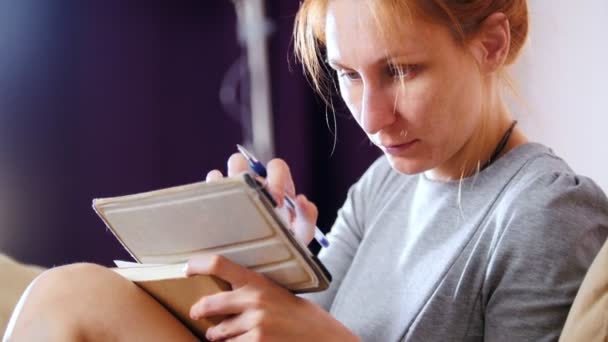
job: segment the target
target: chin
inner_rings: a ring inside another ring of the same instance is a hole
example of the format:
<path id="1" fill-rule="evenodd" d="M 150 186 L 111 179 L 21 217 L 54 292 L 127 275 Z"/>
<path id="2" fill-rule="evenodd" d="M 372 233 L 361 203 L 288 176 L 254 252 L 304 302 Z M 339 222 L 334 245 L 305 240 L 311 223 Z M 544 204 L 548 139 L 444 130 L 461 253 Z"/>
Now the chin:
<path id="1" fill-rule="evenodd" d="M 385 153 L 385 157 L 388 159 L 389 163 L 394 170 L 400 173 L 410 175 L 419 174 L 432 168 L 426 165 L 420 161 L 401 157 L 396 157 Z"/>

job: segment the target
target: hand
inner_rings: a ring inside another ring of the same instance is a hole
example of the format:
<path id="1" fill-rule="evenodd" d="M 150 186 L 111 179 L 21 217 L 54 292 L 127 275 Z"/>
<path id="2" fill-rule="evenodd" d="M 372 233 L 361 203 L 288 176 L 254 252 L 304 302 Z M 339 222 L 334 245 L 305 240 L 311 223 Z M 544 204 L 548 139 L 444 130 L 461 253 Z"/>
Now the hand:
<path id="1" fill-rule="evenodd" d="M 303 195 L 295 196 L 295 188 L 288 165 L 284 160 L 276 158 L 270 161 L 266 166 L 267 174 L 266 182 L 268 191 L 271 193 L 279 208 L 284 208 L 284 198 L 286 194 L 295 199 L 296 209 L 295 215 L 288 215 L 292 230 L 299 241 L 306 245 L 311 241 L 314 236 L 314 231 L 318 213 L 316 206 Z M 248 171 L 249 167 L 246 159 L 239 153 L 235 153 L 228 159 L 228 176 L 234 176 Z M 206 177 L 206 181 L 210 182 L 221 179 L 224 175 L 218 170 L 211 170 Z"/>
<path id="2" fill-rule="evenodd" d="M 207 330 L 206 338 L 211 341 L 225 340 L 232 341 L 358 341 L 357 337 L 320 307 L 287 291 L 262 275 L 236 264 L 221 256 L 196 256 L 188 262 L 187 275 L 199 274 L 214 275 L 232 284 L 232 291 L 227 291 L 204 297 L 191 307 L 190 317 L 195 320 L 205 317 L 224 315 L 230 316 L 217 325 Z"/>

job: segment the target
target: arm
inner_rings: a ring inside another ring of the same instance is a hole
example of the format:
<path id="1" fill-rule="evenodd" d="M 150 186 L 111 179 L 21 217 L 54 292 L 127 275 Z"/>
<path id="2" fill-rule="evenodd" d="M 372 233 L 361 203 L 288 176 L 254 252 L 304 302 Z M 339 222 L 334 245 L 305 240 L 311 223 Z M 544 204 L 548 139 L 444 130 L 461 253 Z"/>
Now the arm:
<path id="1" fill-rule="evenodd" d="M 296 296 L 261 275 L 235 264 L 223 257 L 200 257 L 189 260 L 188 275 L 201 274 L 214 275 L 232 284 L 233 290 L 202 298 L 192 306 L 190 314 L 193 319 L 219 315 L 232 315 L 213 328 L 208 330 L 206 337 L 210 340 L 222 340 L 227 338 L 246 339 L 253 337 L 283 340 L 309 340 L 346 341 L 359 340 L 352 333 L 320 307 L 305 299 Z M 295 191 L 289 168 L 285 162 L 279 159 L 274 159 L 267 164 L 268 176 L 265 181 L 270 192 L 281 208 L 286 193 L 293 197 Z M 317 215 L 316 206 L 301 195 L 296 197 L 296 216 L 291 218 L 292 229 L 299 240 L 306 244 L 312 239 Z M 234 175 L 248 170 L 247 161 L 239 154 L 233 154 L 228 161 L 228 176 Z M 207 181 L 213 181 L 222 177 L 221 171 L 213 170 L 207 174 Z"/>
<path id="2" fill-rule="evenodd" d="M 345 203 L 338 213 L 337 218 L 330 232 L 327 236 L 330 243 L 330 247 L 320 251 L 319 258 L 323 263 L 332 275 L 332 281 L 329 288 L 322 292 L 305 294 L 301 297 L 311 300 L 324 308 L 325 310 L 330 311 L 331 306 L 345 276 L 349 269 L 354 258 L 363 234 L 359 219 L 357 215 L 361 210 L 359 202 L 357 184 L 350 189 Z"/>
<path id="3" fill-rule="evenodd" d="M 187 273 L 191 275 L 198 274 L 214 275 L 227 281 L 232 285 L 232 290 L 201 298 L 191 309 L 190 316 L 194 319 L 219 315 L 232 315 L 219 324 L 207 330 L 205 337 L 211 341 L 229 339 L 237 341 L 262 340 L 267 341 L 359 341 L 357 337 L 320 307 L 307 300 L 296 296 L 257 273 L 240 266 L 220 256 L 200 256 L 189 261 Z"/>
<path id="4" fill-rule="evenodd" d="M 362 178 L 349 189 L 347 198 L 328 236 L 330 247 L 320 251 L 319 258 L 330 272 L 333 279 L 329 289 L 320 293 L 305 294 L 301 296 L 322 306 L 325 310 L 329 311 L 334 298 L 354 258 L 360 242 L 364 236 L 365 217 L 370 217 L 368 210 L 374 194 L 370 189 L 378 190 L 387 176 L 392 170 L 384 158 L 379 158 L 362 177 Z M 270 191 L 281 206 L 284 194 L 295 195 L 295 189 L 288 165 L 280 159 L 272 159 L 267 166 L 268 176 L 266 180 Z M 317 216 L 316 206 L 301 195 L 296 198 L 298 202 L 298 212 L 292 225 L 299 240 L 306 244 L 312 240 L 314 226 Z M 231 156 L 228 161 L 228 177 L 248 170 L 248 164 L 246 160 L 239 152 Z M 212 181 L 223 177 L 222 173 L 216 169 L 207 174 L 207 181 Z"/>
<path id="5" fill-rule="evenodd" d="M 306 294 L 302 296 L 322 306 L 325 310 L 330 311 L 336 295 L 356 256 L 359 246 L 365 235 L 365 228 L 369 220 L 377 216 L 377 212 L 372 209 L 376 207 L 375 194 L 391 190 L 385 188 L 383 183 L 390 175 L 394 175 L 385 158 L 381 156 L 349 190 L 345 201 L 338 213 L 337 218 L 327 237 L 330 242 L 330 247 L 320 251 L 319 258 L 331 273 L 333 279 L 329 288 L 324 292 Z"/>

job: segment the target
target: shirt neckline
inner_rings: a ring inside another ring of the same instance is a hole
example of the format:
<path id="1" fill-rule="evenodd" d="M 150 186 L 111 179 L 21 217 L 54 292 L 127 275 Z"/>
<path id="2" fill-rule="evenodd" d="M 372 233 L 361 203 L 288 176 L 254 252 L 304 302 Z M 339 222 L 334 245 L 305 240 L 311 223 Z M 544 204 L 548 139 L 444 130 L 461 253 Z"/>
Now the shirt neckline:
<path id="1" fill-rule="evenodd" d="M 518 161 L 523 162 L 527 160 L 533 155 L 542 152 L 551 151 L 547 147 L 539 143 L 533 142 L 527 142 L 513 148 L 499 158 L 487 167 L 479 172 L 467 177 L 461 179 L 447 180 L 436 180 L 428 178 L 423 171 L 419 174 L 421 181 L 429 184 L 433 184 L 443 186 L 462 186 L 471 183 L 478 183 L 489 178 L 494 178 L 501 172 L 517 166 L 515 164 L 519 165 Z"/>

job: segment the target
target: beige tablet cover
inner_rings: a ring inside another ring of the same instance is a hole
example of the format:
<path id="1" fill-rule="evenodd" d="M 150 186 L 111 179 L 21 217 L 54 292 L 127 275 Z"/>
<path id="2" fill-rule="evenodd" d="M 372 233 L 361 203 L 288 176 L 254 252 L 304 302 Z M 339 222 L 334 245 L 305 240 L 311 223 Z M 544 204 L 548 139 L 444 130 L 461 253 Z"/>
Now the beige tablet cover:
<path id="1" fill-rule="evenodd" d="M 154 264 L 170 264 L 184 262 L 194 255 L 203 253 L 222 255 L 237 263 L 259 272 L 294 292 L 323 291 L 328 285 L 330 277 L 306 247 L 300 244 L 286 227 L 286 223 L 275 212 L 269 199 L 248 174 L 209 183 L 201 182 L 138 194 L 93 200 L 93 207 L 122 244 L 138 262 Z"/>

